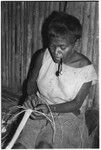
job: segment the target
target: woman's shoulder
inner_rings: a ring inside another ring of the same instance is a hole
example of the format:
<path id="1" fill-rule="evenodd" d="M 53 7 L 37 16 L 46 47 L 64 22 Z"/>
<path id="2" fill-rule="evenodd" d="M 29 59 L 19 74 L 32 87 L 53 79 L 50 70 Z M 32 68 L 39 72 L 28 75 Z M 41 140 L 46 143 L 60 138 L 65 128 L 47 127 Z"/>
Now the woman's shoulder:
<path id="1" fill-rule="evenodd" d="M 75 52 L 74 61 L 73 63 L 74 67 L 79 68 L 83 68 L 81 67 L 87 66 L 92 64 L 90 60 L 84 55 L 78 52 Z"/>
<path id="2" fill-rule="evenodd" d="M 41 59 L 39 58 L 43 57 L 44 53 L 45 53 L 46 49 L 40 49 L 36 51 L 33 55 L 34 58 L 37 59 Z"/>
<path id="3" fill-rule="evenodd" d="M 83 67 L 89 65 L 91 65 L 92 64 L 90 60 L 84 55 L 80 53 L 77 52 L 78 58 L 80 58 L 79 65 L 79 67 Z"/>
<path id="4" fill-rule="evenodd" d="M 29 72 L 33 72 L 33 68 L 35 71 L 39 70 L 42 64 L 43 57 L 44 55 L 45 49 L 39 49 L 41 50 L 37 50 L 32 56 L 30 66 L 28 75 L 29 74 L 31 73 Z"/>
<path id="5" fill-rule="evenodd" d="M 40 49 L 38 50 L 33 54 L 32 59 L 32 61 L 31 59 L 32 63 L 36 65 L 36 64 L 40 64 L 42 61 L 45 51 L 45 49 Z"/>

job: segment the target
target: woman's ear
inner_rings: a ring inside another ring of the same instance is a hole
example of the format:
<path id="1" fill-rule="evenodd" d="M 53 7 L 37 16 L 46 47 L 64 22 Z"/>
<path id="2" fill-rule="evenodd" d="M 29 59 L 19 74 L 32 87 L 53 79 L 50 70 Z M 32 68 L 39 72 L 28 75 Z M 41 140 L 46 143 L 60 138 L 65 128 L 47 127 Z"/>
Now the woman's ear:
<path id="1" fill-rule="evenodd" d="M 77 39 L 74 45 L 74 49 L 78 52 L 82 51 L 81 50 L 81 39 Z"/>

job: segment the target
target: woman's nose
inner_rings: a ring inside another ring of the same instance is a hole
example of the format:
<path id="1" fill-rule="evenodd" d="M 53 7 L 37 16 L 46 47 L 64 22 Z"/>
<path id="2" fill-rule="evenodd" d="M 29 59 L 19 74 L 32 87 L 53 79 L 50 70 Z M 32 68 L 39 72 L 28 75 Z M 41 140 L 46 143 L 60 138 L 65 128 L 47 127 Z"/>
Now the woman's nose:
<path id="1" fill-rule="evenodd" d="M 61 48 L 59 47 L 57 47 L 55 51 L 56 55 L 61 55 L 62 53 Z"/>

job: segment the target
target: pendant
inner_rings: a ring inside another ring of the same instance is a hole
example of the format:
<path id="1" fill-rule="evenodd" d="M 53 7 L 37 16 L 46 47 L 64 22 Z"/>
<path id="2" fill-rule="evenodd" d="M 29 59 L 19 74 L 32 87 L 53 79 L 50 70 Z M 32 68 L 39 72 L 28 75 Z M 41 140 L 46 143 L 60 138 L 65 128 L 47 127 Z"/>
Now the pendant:
<path id="1" fill-rule="evenodd" d="M 58 69 L 55 74 L 56 74 L 57 78 L 59 75 L 62 75 L 62 59 L 61 59 L 58 65 Z"/>

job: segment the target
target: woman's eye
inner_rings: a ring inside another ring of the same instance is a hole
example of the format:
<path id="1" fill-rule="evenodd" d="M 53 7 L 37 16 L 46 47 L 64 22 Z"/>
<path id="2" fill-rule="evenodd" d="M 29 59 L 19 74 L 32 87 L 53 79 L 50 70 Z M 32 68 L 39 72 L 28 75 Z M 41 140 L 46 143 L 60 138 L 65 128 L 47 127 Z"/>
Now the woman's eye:
<path id="1" fill-rule="evenodd" d="M 49 48 L 51 49 L 55 49 L 55 46 L 54 45 L 50 45 Z"/>
<path id="2" fill-rule="evenodd" d="M 67 47 L 63 45 L 61 46 L 60 46 L 62 50 L 65 50 L 66 48 Z"/>

